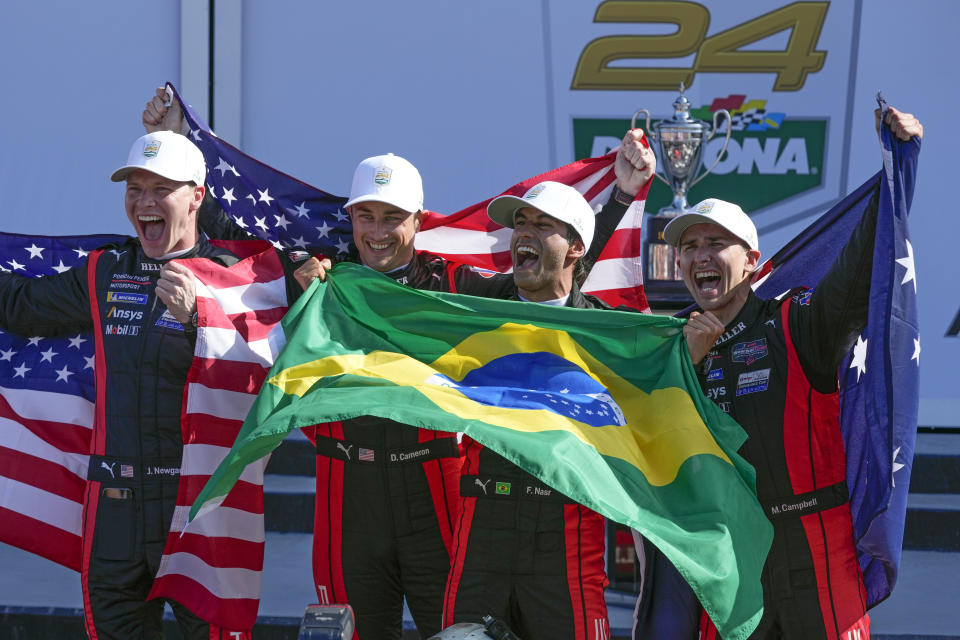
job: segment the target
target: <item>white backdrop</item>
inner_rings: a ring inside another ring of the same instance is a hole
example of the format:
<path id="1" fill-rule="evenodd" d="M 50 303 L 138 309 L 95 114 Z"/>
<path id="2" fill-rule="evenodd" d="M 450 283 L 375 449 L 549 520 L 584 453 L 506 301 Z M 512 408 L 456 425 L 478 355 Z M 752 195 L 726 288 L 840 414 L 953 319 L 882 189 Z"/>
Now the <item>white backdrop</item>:
<path id="1" fill-rule="evenodd" d="M 154 87 L 170 79 L 194 105 L 207 103 L 206 75 L 212 70 L 215 83 L 214 125 L 220 135 L 274 166 L 331 192 L 346 195 L 355 163 L 364 157 L 390 151 L 408 157 L 424 174 L 427 207 L 448 213 L 493 194 L 516 181 L 574 159 L 573 121 L 583 118 L 624 119 L 640 106 L 666 116 L 677 91 L 571 90 L 576 61 L 589 41 L 609 35 L 669 34 L 671 27 L 593 21 L 599 1 L 493 0 L 484 3 L 422 2 L 308 3 L 291 0 L 215 0 L 214 65 L 207 57 L 206 3 L 167 0 L 149 5 L 112 0 L 84 4 L 55 0 L 6 5 L 0 33 L 5 99 L 0 102 L 0 231 L 42 234 L 129 232 L 122 208 L 122 187 L 107 180 L 141 130 L 139 116 Z M 960 285 L 944 252 L 960 235 L 960 223 L 952 205 L 952 157 L 958 141 L 951 113 L 960 100 L 953 67 L 960 56 L 955 30 L 960 4 L 946 0 L 912 0 L 906 12 L 900 0 L 833 0 L 815 48 L 827 53 L 822 69 L 809 74 L 801 91 L 772 91 L 773 73 L 698 73 L 687 95 L 696 107 L 735 93 L 766 101 L 769 110 L 828 123 L 821 185 L 756 212 L 759 226 L 820 209 L 873 174 L 880 166 L 872 120 L 873 94 L 881 88 L 890 103 L 918 114 L 927 128 L 912 223 L 921 303 L 922 425 L 960 425 L 956 364 L 960 359 L 960 338 L 944 335 L 960 310 Z M 740 3 L 701 0 L 711 15 L 707 38 L 789 4 L 786 0 Z M 763 234 L 760 244 L 768 256 L 810 221 L 810 217 Z M 694 64 L 691 55 L 674 60 L 620 61 L 613 66 L 683 67 Z M 785 49 L 785 32 L 744 48 Z"/>

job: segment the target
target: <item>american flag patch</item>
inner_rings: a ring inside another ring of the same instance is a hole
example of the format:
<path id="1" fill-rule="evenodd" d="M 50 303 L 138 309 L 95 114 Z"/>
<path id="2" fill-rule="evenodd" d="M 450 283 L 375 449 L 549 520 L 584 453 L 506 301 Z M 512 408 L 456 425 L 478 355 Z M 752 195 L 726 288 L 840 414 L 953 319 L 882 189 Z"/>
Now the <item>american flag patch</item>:
<path id="1" fill-rule="evenodd" d="M 120 476 L 123 478 L 134 478 L 134 470 L 132 465 L 120 464 Z"/>
<path id="2" fill-rule="evenodd" d="M 358 453 L 358 459 L 361 461 L 365 461 L 374 462 L 374 450 L 365 448 L 359 448 Z"/>

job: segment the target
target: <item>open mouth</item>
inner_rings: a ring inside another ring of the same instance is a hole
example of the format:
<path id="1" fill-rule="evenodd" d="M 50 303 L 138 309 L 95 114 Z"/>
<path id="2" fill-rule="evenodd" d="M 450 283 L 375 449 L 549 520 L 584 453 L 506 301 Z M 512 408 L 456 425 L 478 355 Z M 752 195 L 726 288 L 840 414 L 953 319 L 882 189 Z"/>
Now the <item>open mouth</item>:
<path id="1" fill-rule="evenodd" d="M 376 242 L 367 240 L 366 243 L 367 247 L 372 251 L 376 253 L 382 252 L 387 250 L 391 246 L 391 242 Z"/>
<path id="2" fill-rule="evenodd" d="M 516 257 L 514 266 L 515 270 L 527 269 L 535 266 L 539 259 L 539 251 L 528 245 L 522 244 L 517 246 L 515 251 Z"/>
<path id="3" fill-rule="evenodd" d="M 704 270 L 694 274 L 694 280 L 696 288 L 701 295 L 710 296 L 718 295 L 720 290 L 720 281 L 721 277 L 719 272 L 715 270 Z"/>
<path id="4" fill-rule="evenodd" d="M 166 222 L 162 217 L 154 215 L 141 215 L 137 217 L 143 239 L 150 241 L 157 241 L 161 239 L 165 230 Z"/>

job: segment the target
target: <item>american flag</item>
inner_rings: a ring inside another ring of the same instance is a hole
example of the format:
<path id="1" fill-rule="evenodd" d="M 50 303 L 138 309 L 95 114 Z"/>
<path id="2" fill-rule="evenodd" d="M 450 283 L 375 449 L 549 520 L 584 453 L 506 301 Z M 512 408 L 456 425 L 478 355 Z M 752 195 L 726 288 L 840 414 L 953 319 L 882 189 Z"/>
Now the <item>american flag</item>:
<path id="1" fill-rule="evenodd" d="M 907 497 L 915 443 L 918 410 L 920 341 L 917 315 L 915 262 L 906 223 L 914 188 L 920 144 L 918 138 L 905 143 L 892 137 L 887 127 L 882 127 L 883 170 L 839 203 L 762 266 L 758 292 L 763 297 L 772 297 L 795 285 L 815 287 L 850 234 L 879 182 L 880 194 L 867 327 L 840 368 L 841 428 L 846 448 L 847 476 L 858 554 L 870 606 L 888 597 L 896 581 L 901 556 Z"/>
<path id="2" fill-rule="evenodd" d="M 230 243 L 229 248 L 244 259 L 229 268 L 201 258 L 182 262 L 192 270 L 196 283 L 199 325 L 194 362 L 188 375 L 182 422 L 184 447 L 177 501 L 170 533 L 150 597 L 172 597 L 206 620 L 226 629 L 251 629 L 257 617 L 265 538 L 263 516 L 263 479 L 266 457 L 248 466 L 233 490 L 214 508 L 208 510 L 188 524 L 188 510 L 214 470 L 228 452 L 265 377 L 285 341 L 280 321 L 287 309 L 286 288 L 282 267 L 274 249 L 262 242 Z"/>
<path id="3" fill-rule="evenodd" d="M 333 196 L 261 163 L 216 136 L 169 82 L 166 87 L 181 106 L 191 139 L 203 152 L 208 168 L 208 189 L 238 226 L 282 249 L 295 249 L 341 258 L 354 255 L 349 217 L 343 209 L 346 198 Z M 426 211 L 415 241 L 418 250 L 425 250 L 453 261 L 501 272 L 510 271 L 509 239 L 511 231 L 491 221 L 486 214 L 486 206 L 493 197 L 448 216 L 435 212 Z M 644 311 L 649 310 L 642 286 L 641 253 L 641 224 L 650 181 L 638 194 L 600 254 L 583 287 L 584 292 L 592 294 L 615 306 L 623 304 Z M 577 161 L 515 184 L 500 194 L 521 195 L 533 185 L 544 180 L 554 180 L 576 187 L 596 211 L 608 200 L 616 179 L 613 168 L 616 151 L 604 156 Z"/>
<path id="4" fill-rule="evenodd" d="M 79 570 L 83 499 L 86 480 L 94 413 L 94 342 L 92 333 L 56 338 L 22 336 L 0 331 L 0 541 L 22 548 L 75 570 Z M 101 245 L 119 240 L 120 236 L 45 237 L 0 233 L 0 270 L 30 277 L 42 277 L 84 265 L 88 252 Z"/>

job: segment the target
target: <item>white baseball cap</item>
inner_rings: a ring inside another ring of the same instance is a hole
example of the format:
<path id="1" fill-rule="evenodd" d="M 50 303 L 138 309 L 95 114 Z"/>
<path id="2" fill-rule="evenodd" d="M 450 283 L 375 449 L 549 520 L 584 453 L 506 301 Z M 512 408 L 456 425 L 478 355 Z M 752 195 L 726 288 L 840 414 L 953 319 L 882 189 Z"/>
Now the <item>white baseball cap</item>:
<path id="1" fill-rule="evenodd" d="M 488 216 L 494 221 L 506 227 L 513 228 L 515 212 L 525 207 L 533 207 L 563 222 L 570 224 L 577 231 L 588 251 L 593 238 L 595 223 L 594 212 L 590 205 L 576 189 L 561 183 L 550 181 L 544 181 L 533 186 L 521 197 L 507 195 L 498 197 L 489 203 L 487 207 Z"/>
<path id="2" fill-rule="evenodd" d="M 181 134 L 169 131 L 157 131 L 138 138 L 131 147 L 126 164 L 111 174 L 111 181 L 118 182 L 125 180 L 132 171 L 142 169 L 172 180 L 182 182 L 192 182 L 198 186 L 203 186 L 206 174 L 206 165 L 201 151 L 189 140 Z"/>
<path id="3" fill-rule="evenodd" d="M 373 201 L 386 203 L 413 214 L 423 209 L 423 189 L 421 176 L 416 168 L 404 158 L 389 153 L 364 159 L 357 167 L 354 174 L 349 200 L 345 206 L 350 206 L 362 202 Z"/>
<path id="4" fill-rule="evenodd" d="M 663 232 L 663 237 L 666 243 L 673 246 L 678 246 L 684 233 L 690 226 L 706 223 L 720 226 L 747 244 L 751 250 L 758 250 L 758 236 L 756 228 L 749 216 L 737 205 L 722 200 L 710 198 L 702 201 L 668 223 Z"/>

